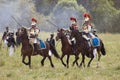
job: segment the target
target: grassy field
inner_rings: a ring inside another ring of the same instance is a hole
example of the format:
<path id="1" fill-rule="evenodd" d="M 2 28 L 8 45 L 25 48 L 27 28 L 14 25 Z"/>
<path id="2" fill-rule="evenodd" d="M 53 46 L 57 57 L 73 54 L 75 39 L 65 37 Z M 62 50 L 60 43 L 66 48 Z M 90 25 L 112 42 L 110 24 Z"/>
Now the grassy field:
<path id="1" fill-rule="evenodd" d="M 53 56 L 52 55 L 53 62 L 55 66 L 55 68 L 51 68 L 50 64 L 48 59 L 46 59 L 44 68 L 41 66 L 40 62 L 42 58 L 41 56 L 33 56 L 32 59 L 32 69 L 29 69 L 27 65 L 26 67 L 21 61 L 20 51 L 20 47 L 16 49 L 14 56 L 10 57 L 9 57 L 7 49 L 2 46 L 2 47 L 0 50 L 0 80 L 120 80 L 120 34 L 111 34 L 105 33 L 107 34 L 99 34 L 100 37 L 103 41 L 104 42 L 107 53 L 107 55 L 106 56 L 102 56 L 101 59 L 100 67 L 96 69 L 97 59 L 96 57 L 91 64 L 91 66 L 90 68 L 84 67 L 86 68 L 79 68 L 76 66 L 72 67 L 72 65 L 71 65 L 74 59 L 74 56 L 71 56 L 70 59 L 70 68 L 66 68 L 62 65 L 61 61 L 57 59 Z M 44 32 L 40 34 L 41 38 L 45 40 L 48 36 L 49 38 L 49 33 L 45 34 L 47 35 L 42 35 L 46 32 Z M 57 50 L 61 56 L 61 47 L 60 42 L 57 47 Z M 87 57 L 86 60 L 86 65 L 89 59 Z M 81 61 L 81 57 L 80 56 L 79 62 Z M 64 60 L 65 62 L 65 59 Z"/>

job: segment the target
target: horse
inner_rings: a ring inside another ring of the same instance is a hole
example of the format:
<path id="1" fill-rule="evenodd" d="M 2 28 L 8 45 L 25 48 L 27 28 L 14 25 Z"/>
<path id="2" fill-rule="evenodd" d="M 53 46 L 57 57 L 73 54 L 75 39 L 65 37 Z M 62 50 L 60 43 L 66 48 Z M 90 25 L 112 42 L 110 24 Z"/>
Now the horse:
<path id="1" fill-rule="evenodd" d="M 66 34 L 65 35 L 65 30 L 64 32 L 61 28 L 60 31 L 59 29 L 56 37 L 56 41 L 61 40 L 62 48 L 61 47 L 62 54 L 61 58 L 60 58 L 62 63 L 65 67 L 69 68 L 69 61 L 70 55 L 75 55 L 75 61 L 73 63 L 73 67 L 76 62 L 77 67 L 78 66 L 78 62 L 77 62 L 79 58 L 79 55 L 80 51 L 76 51 L 76 53 L 73 53 L 72 50 L 72 46 L 69 42 Z M 63 59 L 66 54 L 67 56 L 67 57 L 66 61 L 67 65 L 64 63 Z"/>
<path id="2" fill-rule="evenodd" d="M 29 43 L 28 32 L 27 33 L 27 28 L 23 27 L 22 26 L 20 33 L 19 33 L 21 40 L 22 46 L 21 50 L 22 62 L 23 63 L 26 65 L 29 65 L 29 68 L 31 68 L 31 56 L 36 56 L 34 55 L 33 54 L 33 46 Z M 50 53 L 50 46 L 48 42 L 46 41 L 45 40 L 46 48 L 44 49 L 37 49 L 37 55 L 41 55 L 43 58 L 41 61 L 41 65 L 44 66 L 44 62 L 46 58 L 48 58 L 50 62 L 52 69 L 54 66 L 54 65 L 52 61 L 51 56 L 49 53 Z M 26 55 L 28 58 L 28 62 L 25 62 Z"/>
<path id="3" fill-rule="evenodd" d="M 102 55 L 106 55 L 106 51 L 103 43 L 101 39 L 100 40 L 100 46 L 95 47 L 91 47 L 89 51 L 88 47 L 88 43 L 82 36 L 83 32 L 79 32 L 78 30 L 73 30 L 71 33 L 70 38 L 73 38 L 73 36 L 76 40 L 76 46 L 80 46 L 78 47 L 81 48 L 82 60 L 80 64 L 80 68 L 81 67 L 83 63 L 84 67 L 85 67 L 85 55 L 89 58 L 91 58 L 87 65 L 87 67 L 90 67 L 90 64 L 94 58 L 94 57 L 93 51 L 96 47 L 98 55 L 98 60 L 97 67 L 99 67 L 100 57 L 101 59 L 101 54 L 102 52 Z M 100 52 L 101 52 L 101 53 L 100 53 Z"/>

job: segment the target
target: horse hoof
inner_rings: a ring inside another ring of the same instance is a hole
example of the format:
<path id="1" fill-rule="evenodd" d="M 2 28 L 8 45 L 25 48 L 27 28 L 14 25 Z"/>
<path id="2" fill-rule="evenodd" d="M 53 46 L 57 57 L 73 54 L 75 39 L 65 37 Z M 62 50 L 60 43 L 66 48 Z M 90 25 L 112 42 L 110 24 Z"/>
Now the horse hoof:
<path id="1" fill-rule="evenodd" d="M 50 65 L 52 66 L 53 69 L 54 67 L 54 65 Z"/>
<path id="2" fill-rule="evenodd" d="M 86 66 L 89 68 L 90 66 L 91 65 Z"/>
<path id="3" fill-rule="evenodd" d="M 69 68 L 69 66 L 66 67 Z"/>
<path id="4" fill-rule="evenodd" d="M 64 67 L 68 66 L 65 64 L 64 64 L 63 63 Z"/>

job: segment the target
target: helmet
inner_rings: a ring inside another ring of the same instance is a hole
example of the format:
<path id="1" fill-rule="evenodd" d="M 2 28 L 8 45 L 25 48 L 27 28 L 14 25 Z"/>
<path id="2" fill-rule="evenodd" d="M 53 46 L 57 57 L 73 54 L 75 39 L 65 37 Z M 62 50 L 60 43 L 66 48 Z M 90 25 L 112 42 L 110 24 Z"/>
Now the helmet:
<path id="1" fill-rule="evenodd" d="M 33 18 L 31 20 L 32 22 L 36 22 L 37 24 L 37 19 Z"/>
<path id="2" fill-rule="evenodd" d="M 34 18 L 31 19 L 32 23 L 31 25 L 36 25 L 37 24 L 37 20 Z"/>
<path id="3" fill-rule="evenodd" d="M 72 20 L 76 22 L 77 22 L 76 18 L 72 17 L 70 17 L 71 22 Z"/>
<path id="4" fill-rule="evenodd" d="M 90 15 L 87 13 L 85 13 L 83 14 L 84 18 L 89 17 L 87 18 L 91 19 Z"/>

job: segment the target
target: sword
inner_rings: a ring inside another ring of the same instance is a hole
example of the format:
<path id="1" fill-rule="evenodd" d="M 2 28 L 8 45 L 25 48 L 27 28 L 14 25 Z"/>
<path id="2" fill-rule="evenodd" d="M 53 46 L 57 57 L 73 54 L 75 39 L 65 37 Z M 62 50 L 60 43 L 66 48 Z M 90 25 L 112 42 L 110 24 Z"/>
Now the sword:
<path id="1" fill-rule="evenodd" d="M 16 17 L 11 16 L 14 21 L 20 26 L 23 26 L 14 18 Z"/>
<path id="2" fill-rule="evenodd" d="M 49 20 L 45 20 L 50 23 L 54 26 L 58 28 L 60 27 L 58 26 L 54 23 Z"/>

